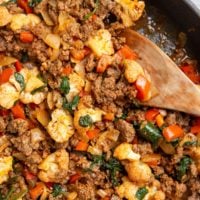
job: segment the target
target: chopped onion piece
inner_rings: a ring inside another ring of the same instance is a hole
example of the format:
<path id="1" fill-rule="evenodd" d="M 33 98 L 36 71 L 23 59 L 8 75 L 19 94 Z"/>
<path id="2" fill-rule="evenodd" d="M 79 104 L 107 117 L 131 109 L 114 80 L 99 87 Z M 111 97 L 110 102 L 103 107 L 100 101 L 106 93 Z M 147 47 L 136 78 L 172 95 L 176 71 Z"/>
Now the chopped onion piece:
<path id="1" fill-rule="evenodd" d="M 50 34 L 52 33 L 48 34 L 44 40 L 44 41 L 46 44 L 54 49 L 59 49 L 60 47 L 61 40 L 60 36 L 56 34 Z"/>
<path id="2" fill-rule="evenodd" d="M 8 56 L 0 55 L 0 67 L 6 66 L 16 62 L 18 60 L 13 57 Z"/>

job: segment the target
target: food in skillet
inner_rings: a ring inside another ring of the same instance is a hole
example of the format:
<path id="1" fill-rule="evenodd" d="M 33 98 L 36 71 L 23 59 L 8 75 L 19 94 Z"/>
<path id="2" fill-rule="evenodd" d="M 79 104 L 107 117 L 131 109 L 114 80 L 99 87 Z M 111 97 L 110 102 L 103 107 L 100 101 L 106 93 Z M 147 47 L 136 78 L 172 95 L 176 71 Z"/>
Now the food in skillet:
<path id="1" fill-rule="evenodd" d="M 125 39 L 118 36 L 120 31 L 127 27 L 132 26 L 142 15 L 145 5 L 143 1 L 131 0 L 87 0 L 83 1 L 57 0 L 21 0 L 13 1 L 1 1 L 0 12 L 0 107 L 0 199 L 6 200 L 37 199 L 52 199 L 85 200 L 89 199 L 112 200 L 128 199 L 133 200 L 152 199 L 156 200 L 171 199 L 199 199 L 200 184 L 199 180 L 200 166 L 200 120 L 181 113 L 140 106 L 140 102 L 148 100 L 154 96 L 154 87 L 149 76 L 138 62 L 138 56 L 125 43 Z M 185 62 L 181 68 L 195 83 L 199 83 L 199 77 L 191 63 Z"/>

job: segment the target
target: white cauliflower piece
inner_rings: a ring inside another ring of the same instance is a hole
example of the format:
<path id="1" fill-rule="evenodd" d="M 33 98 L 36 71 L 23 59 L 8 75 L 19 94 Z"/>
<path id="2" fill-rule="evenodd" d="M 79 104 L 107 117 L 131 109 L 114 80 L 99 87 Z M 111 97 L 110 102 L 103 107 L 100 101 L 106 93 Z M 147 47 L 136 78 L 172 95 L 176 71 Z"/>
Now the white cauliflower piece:
<path id="1" fill-rule="evenodd" d="M 10 23 L 12 19 L 12 15 L 9 13 L 8 9 L 4 6 L 0 6 L 0 27 L 5 26 Z"/>
<path id="2" fill-rule="evenodd" d="M 114 54 L 114 50 L 112 41 L 111 40 L 111 35 L 109 31 L 104 29 L 99 29 L 95 34 L 95 35 L 90 37 L 86 44 L 87 45 L 90 47 L 95 54 L 96 56 L 100 57 L 104 54 L 106 55 L 110 55 Z"/>
<path id="3" fill-rule="evenodd" d="M 33 144 L 33 146 L 37 145 L 39 143 L 44 140 L 45 140 L 45 136 L 43 132 L 38 128 L 35 128 L 30 130 L 31 140 L 31 144 Z"/>
<path id="4" fill-rule="evenodd" d="M 129 179 L 134 182 L 136 182 L 142 184 L 148 183 L 153 176 L 150 168 L 148 165 L 140 161 L 133 161 L 125 163 L 125 168 L 128 174 Z"/>
<path id="5" fill-rule="evenodd" d="M 145 7 L 145 3 L 143 1 L 133 0 L 114 0 L 119 4 L 120 4 L 123 9 L 122 13 L 121 14 L 122 21 L 125 26 L 128 27 L 132 26 L 134 23 L 136 21 L 141 17 Z"/>
<path id="6" fill-rule="evenodd" d="M 60 182 L 61 177 L 63 177 L 63 179 L 67 176 L 69 161 L 69 155 L 67 151 L 63 149 L 59 150 L 57 150 L 57 151 L 49 155 L 40 163 L 38 167 L 40 170 L 38 174 L 39 179 L 44 182 Z"/>
<path id="7" fill-rule="evenodd" d="M 40 23 L 41 21 L 39 17 L 37 15 L 33 14 L 26 14 L 28 15 L 20 13 L 18 14 L 14 14 L 11 21 L 10 28 L 14 31 L 18 30 L 24 28 L 22 27 L 34 26 Z"/>
<path id="8" fill-rule="evenodd" d="M 12 156 L 9 156 L 5 157 L 0 157 L 0 184 L 1 184 L 6 181 L 8 180 L 9 176 L 9 172 L 12 171 L 12 164 L 13 160 Z"/>
<path id="9" fill-rule="evenodd" d="M 37 77 L 39 74 L 39 72 L 37 68 L 30 69 L 24 68 L 19 73 L 23 76 L 24 80 L 25 87 L 24 91 L 21 92 L 21 87 L 19 83 L 16 80 L 14 75 L 11 76 L 9 80 L 17 89 L 20 93 L 20 95 L 19 99 L 25 104 L 33 103 L 38 104 L 40 104 L 46 97 L 46 93 L 44 92 L 39 92 L 39 91 L 33 94 L 31 93 L 35 90 L 44 86 L 45 86 L 45 84 L 42 80 Z"/>
<path id="10" fill-rule="evenodd" d="M 62 96 L 61 95 L 58 91 L 55 90 L 51 92 L 48 92 L 47 97 L 47 104 L 50 110 L 51 108 L 51 111 L 54 107 L 58 108 L 62 108 L 63 100 Z"/>
<path id="11" fill-rule="evenodd" d="M 85 80 L 80 76 L 76 73 L 71 73 L 69 76 L 70 91 L 69 92 L 66 96 L 67 99 L 70 103 L 73 100 L 74 96 L 78 95 L 81 91 L 85 85 Z"/>
<path id="12" fill-rule="evenodd" d="M 116 191 L 119 196 L 121 199 L 125 198 L 129 200 L 137 200 L 135 196 L 136 193 L 138 189 L 138 186 L 134 184 L 135 183 L 129 181 L 127 177 L 124 177 L 122 178 L 123 182 L 120 186 L 116 187 Z"/>
<path id="13" fill-rule="evenodd" d="M 132 146 L 132 145 L 128 143 L 123 143 L 121 144 L 115 148 L 114 153 L 113 155 L 115 155 L 113 156 L 120 160 L 126 160 L 133 161 L 138 160 L 140 159 L 140 155 L 134 152 L 133 153 Z"/>
<path id="14" fill-rule="evenodd" d="M 124 62 L 125 71 L 124 73 L 125 77 L 129 83 L 134 83 L 137 79 L 139 75 L 144 75 L 144 71 L 140 64 L 137 62 L 133 60 L 125 59 Z"/>
<path id="15" fill-rule="evenodd" d="M 14 104 L 19 98 L 20 92 L 16 90 L 16 89 L 12 84 L 8 82 L 9 83 L 7 83 L 0 85 L 0 106 L 2 106 L 4 108 L 8 109 L 12 108 Z"/>
<path id="16" fill-rule="evenodd" d="M 93 109 L 94 108 L 90 108 L 82 107 L 82 108 L 76 111 L 75 110 L 74 117 L 74 126 L 77 130 L 80 135 L 81 136 L 85 139 L 87 140 L 88 139 L 86 135 L 86 133 L 91 127 L 92 126 L 85 127 L 81 126 L 79 122 L 81 116 L 82 117 L 89 115 L 92 120 L 93 123 L 98 122 L 102 120 L 102 115 L 106 113 L 101 110 L 97 108 Z"/>
<path id="17" fill-rule="evenodd" d="M 52 119 L 49 123 L 47 127 L 47 130 L 52 139 L 59 143 L 66 142 L 68 141 L 70 137 L 74 134 L 73 120 L 69 112 L 65 111 L 62 109 L 57 109 L 53 111 L 51 117 L 52 115 Z"/>
<path id="18" fill-rule="evenodd" d="M 160 191 L 154 186 L 150 187 L 143 185 L 137 185 L 137 184 L 130 181 L 127 177 L 122 177 L 123 183 L 119 186 L 115 188 L 117 193 L 118 194 L 120 198 L 126 198 L 128 200 L 137 200 L 136 194 L 139 188 L 144 187 L 146 188 L 148 192 L 143 199 L 144 200 L 148 200 L 152 199 L 157 200 L 164 200 L 165 198 L 165 194 L 161 191 Z"/>

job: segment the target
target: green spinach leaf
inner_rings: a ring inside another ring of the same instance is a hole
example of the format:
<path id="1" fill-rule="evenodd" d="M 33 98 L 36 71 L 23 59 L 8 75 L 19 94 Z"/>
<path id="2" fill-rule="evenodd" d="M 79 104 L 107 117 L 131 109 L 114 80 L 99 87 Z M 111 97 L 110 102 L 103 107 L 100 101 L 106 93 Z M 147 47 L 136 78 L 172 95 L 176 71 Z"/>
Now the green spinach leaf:
<path id="1" fill-rule="evenodd" d="M 19 83 L 22 91 L 25 89 L 25 81 L 23 75 L 22 75 L 19 73 L 14 73 L 15 80 Z"/>
<path id="2" fill-rule="evenodd" d="M 92 117 L 91 119 L 90 115 L 86 114 L 88 115 L 82 116 L 79 118 L 79 122 L 80 126 L 85 127 L 91 126 L 93 122 Z"/>
<path id="3" fill-rule="evenodd" d="M 186 173 L 189 167 L 192 162 L 192 159 L 186 156 L 182 158 L 179 164 L 177 171 L 177 178 L 180 182 L 182 178 Z"/>
<path id="4" fill-rule="evenodd" d="M 88 20 L 94 13 L 95 15 L 95 13 L 97 10 L 99 6 L 99 0 L 96 0 L 95 5 L 95 6 L 92 12 L 89 13 L 84 16 L 84 20 Z"/>
<path id="5" fill-rule="evenodd" d="M 146 187 L 142 187 L 138 189 L 135 196 L 138 200 L 143 200 L 146 195 L 147 193 L 148 195 L 148 191 Z"/>
<path id="6" fill-rule="evenodd" d="M 35 89 L 32 91 L 31 92 L 32 95 L 36 94 L 35 93 L 43 91 L 44 89 L 47 85 L 45 83 L 44 85 L 40 87 Z"/>
<path id="7" fill-rule="evenodd" d="M 63 94 L 68 94 L 70 90 L 70 86 L 69 81 L 67 77 L 63 77 L 61 81 L 60 88 L 61 92 L 65 93 Z"/>
<path id="8" fill-rule="evenodd" d="M 59 195 L 63 193 L 63 189 L 61 185 L 59 184 L 55 184 L 53 185 L 53 189 L 52 193 L 53 197 L 57 197 Z"/>
<path id="9" fill-rule="evenodd" d="M 66 99 L 64 99 L 63 104 L 63 108 L 66 109 L 71 113 L 73 113 L 73 109 L 74 111 L 79 102 L 80 98 L 78 95 L 76 95 L 71 102 L 67 102 Z"/>

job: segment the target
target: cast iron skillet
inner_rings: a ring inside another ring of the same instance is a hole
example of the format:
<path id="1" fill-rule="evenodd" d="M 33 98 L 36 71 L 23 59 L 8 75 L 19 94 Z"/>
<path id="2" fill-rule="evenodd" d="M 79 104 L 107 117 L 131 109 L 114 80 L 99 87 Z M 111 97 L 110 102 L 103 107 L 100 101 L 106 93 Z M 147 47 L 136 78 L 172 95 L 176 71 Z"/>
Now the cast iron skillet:
<path id="1" fill-rule="evenodd" d="M 196 51 L 200 52 L 200 0 L 147 0 L 151 3 L 156 4 L 162 9 L 166 10 L 166 13 L 175 20 L 175 23 L 181 26 L 187 34 L 188 36 L 191 40 L 193 44 L 192 47 L 197 50 Z"/>

